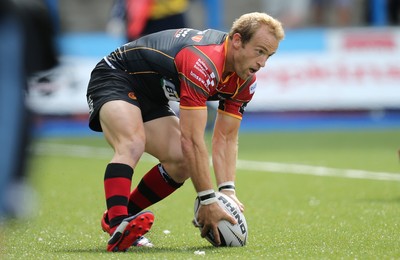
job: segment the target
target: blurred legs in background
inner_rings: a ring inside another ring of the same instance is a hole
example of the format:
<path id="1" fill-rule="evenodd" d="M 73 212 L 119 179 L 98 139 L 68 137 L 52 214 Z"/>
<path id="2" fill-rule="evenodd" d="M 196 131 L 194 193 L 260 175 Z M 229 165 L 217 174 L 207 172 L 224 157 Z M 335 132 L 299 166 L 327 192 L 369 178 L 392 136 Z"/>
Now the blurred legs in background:
<path id="1" fill-rule="evenodd" d="M 189 4 L 189 0 L 171 0 L 167 1 L 155 0 L 115 0 L 110 13 L 110 19 L 106 28 L 109 33 L 117 35 L 123 33 L 129 42 L 142 36 L 164 30 L 171 29 L 182 28 L 187 27 L 185 15 Z"/>
<path id="2" fill-rule="evenodd" d="M 29 215 L 34 206 L 34 193 L 26 183 L 27 171 L 26 166 L 30 141 L 30 120 L 29 111 L 25 102 L 25 94 L 28 76 L 37 71 L 48 69 L 56 65 L 56 57 L 53 42 L 53 33 L 48 14 L 43 1 L 36 0 L 12 1 L 2 0 L 0 7 L 0 80 L 0 189 L 0 221 L 10 217 L 23 217 Z"/>
<path id="3" fill-rule="evenodd" d="M 0 170 L 0 216 L 5 217 L 5 216 L 18 214 L 17 203 L 12 203 L 12 200 L 16 200 L 12 194 L 15 189 L 14 184 L 17 184 L 17 179 L 21 179 L 25 161 L 25 151 L 24 136 L 27 114 L 24 102 L 24 91 L 25 87 L 24 74 L 24 60 L 23 45 L 22 41 L 23 37 L 23 30 L 21 22 L 14 15 L 4 13 L 1 18 L 0 23 L 0 34 L 2 41 L 0 45 L 0 76 L 0 141 L 1 145 Z"/>
<path id="4" fill-rule="evenodd" d="M 263 10 L 273 16 L 278 18 L 282 22 L 286 28 L 299 28 L 304 27 L 306 23 L 309 10 L 310 0 L 298 0 L 294 1 L 286 0 L 262 0 Z"/>
<path id="5" fill-rule="evenodd" d="M 352 9 L 354 6 L 354 1 L 350 0 L 335 0 L 331 1 L 323 0 L 311 0 L 311 11 L 312 9 L 311 21 L 314 25 L 319 26 L 331 26 L 329 25 L 344 27 L 342 26 L 347 26 L 351 25 L 352 17 Z"/>

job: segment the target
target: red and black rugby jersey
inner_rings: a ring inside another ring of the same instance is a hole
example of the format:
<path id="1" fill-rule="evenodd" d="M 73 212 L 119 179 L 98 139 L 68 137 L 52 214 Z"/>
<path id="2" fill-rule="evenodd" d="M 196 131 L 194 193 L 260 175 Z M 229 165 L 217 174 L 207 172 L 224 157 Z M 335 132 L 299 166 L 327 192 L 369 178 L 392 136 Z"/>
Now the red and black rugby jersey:
<path id="1" fill-rule="evenodd" d="M 179 101 L 181 109 L 205 109 L 207 100 L 219 100 L 219 110 L 241 119 L 246 104 L 251 100 L 254 93 L 257 79 L 253 76 L 245 80 L 240 79 L 235 72 L 222 79 L 226 56 L 227 33 L 211 29 L 203 31 L 186 28 L 183 29 L 167 30 L 145 36 L 122 46 L 106 57 L 107 61 L 113 65 L 116 69 L 120 69 L 137 76 L 146 75 L 154 75 L 163 79 L 160 85 L 164 90 L 166 97 L 171 100 Z"/>

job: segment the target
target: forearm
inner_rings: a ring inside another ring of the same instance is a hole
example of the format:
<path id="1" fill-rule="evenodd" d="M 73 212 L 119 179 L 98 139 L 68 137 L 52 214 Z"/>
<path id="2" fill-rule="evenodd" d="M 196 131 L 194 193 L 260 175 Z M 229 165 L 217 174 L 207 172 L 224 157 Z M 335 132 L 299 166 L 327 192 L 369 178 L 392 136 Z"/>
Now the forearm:
<path id="1" fill-rule="evenodd" d="M 240 123 L 240 120 L 226 115 L 218 114 L 214 130 L 212 141 L 212 154 L 213 164 L 216 180 L 218 185 L 225 182 L 231 181 L 235 181 L 236 164 L 238 152 L 238 135 Z"/>
<path id="2" fill-rule="evenodd" d="M 244 211 L 244 205 L 240 202 L 236 196 L 235 188 L 236 166 L 238 151 L 238 131 L 240 123 L 234 119 L 225 117 L 222 119 L 217 121 L 213 136 L 213 143 L 212 153 L 214 170 L 219 191 L 223 192 L 231 197 L 237 204 L 242 212 Z"/>
<path id="3" fill-rule="evenodd" d="M 237 159 L 238 143 L 237 138 L 233 137 L 234 138 L 229 138 L 221 136 L 214 136 L 212 144 L 212 159 L 216 180 L 218 185 L 225 182 L 231 181 L 235 182 L 236 164 Z"/>
<path id="4" fill-rule="evenodd" d="M 182 141 L 182 149 L 185 156 L 187 160 L 188 165 L 188 169 L 190 172 L 191 180 L 193 184 L 196 191 L 198 192 L 206 190 L 212 189 L 212 183 L 210 175 L 210 171 L 209 158 L 207 148 L 204 142 L 205 141 L 185 139 L 183 136 Z"/>
<path id="5" fill-rule="evenodd" d="M 182 151 L 185 157 L 192 182 L 197 192 L 212 189 L 213 187 L 210 175 L 209 153 L 204 138 L 204 131 L 207 120 L 207 110 L 189 110 L 181 109 L 180 119 L 181 129 L 181 139 Z"/>

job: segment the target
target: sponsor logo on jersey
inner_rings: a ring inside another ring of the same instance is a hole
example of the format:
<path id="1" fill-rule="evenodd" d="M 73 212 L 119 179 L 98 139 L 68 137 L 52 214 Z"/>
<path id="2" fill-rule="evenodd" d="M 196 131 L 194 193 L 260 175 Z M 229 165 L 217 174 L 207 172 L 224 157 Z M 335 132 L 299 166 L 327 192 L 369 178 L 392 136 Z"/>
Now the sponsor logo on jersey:
<path id="1" fill-rule="evenodd" d="M 186 28 L 182 28 L 184 29 L 178 29 L 180 30 L 176 31 L 175 36 L 177 38 L 182 37 L 186 37 L 188 33 L 189 32 L 193 29 Z"/>
<path id="2" fill-rule="evenodd" d="M 91 95 L 89 95 L 87 101 L 89 108 L 89 112 L 91 115 L 94 111 L 94 103 L 92 98 Z"/>
<path id="3" fill-rule="evenodd" d="M 161 79 L 161 84 L 164 91 L 164 93 L 167 99 L 173 101 L 179 101 L 180 99 L 176 86 L 169 80 L 165 78 Z"/>
<path id="4" fill-rule="evenodd" d="M 209 86 L 214 87 L 215 85 L 215 76 L 214 72 L 211 72 L 211 74 L 209 74 L 209 78 L 206 80 L 207 86 L 208 88 Z"/>
<path id="5" fill-rule="evenodd" d="M 257 83 L 258 82 L 254 82 L 250 87 L 249 89 L 250 93 L 250 94 L 254 94 L 256 89 Z"/>
<path id="6" fill-rule="evenodd" d="M 195 72 L 193 71 L 190 72 L 190 75 L 195 79 L 207 89 L 207 91 L 210 91 L 210 87 L 214 87 L 216 83 L 215 84 L 215 79 L 216 77 L 214 72 L 212 70 L 210 74 L 209 69 L 204 61 L 199 58 L 196 62 L 194 66 Z M 198 74 L 200 73 L 201 75 Z"/>
<path id="7" fill-rule="evenodd" d="M 217 96 L 219 101 L 220 100 L 224 100 L 227 98 L 221 94 L 219 94 Z"/>

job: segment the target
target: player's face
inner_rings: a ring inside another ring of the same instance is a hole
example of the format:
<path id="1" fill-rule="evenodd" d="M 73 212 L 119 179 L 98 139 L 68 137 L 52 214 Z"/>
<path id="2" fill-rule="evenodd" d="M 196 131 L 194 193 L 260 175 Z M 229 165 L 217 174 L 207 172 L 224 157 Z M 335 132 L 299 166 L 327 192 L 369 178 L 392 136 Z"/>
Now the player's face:
<path id="1" fill-rule="evenodd" d="M 262 67 L 264 67 L 269 57 L 275 53 L 278 47 L 279 42 L 266 26 L 263 26 L 254 34 L 250 41 L 245 44 L 246 45 L 241 44 L 241 47 L 236 49 L 236 53 L 234 57 L 234 67 L 235 71 L 240 78 L 245 79 L 253 75 Z"/>

